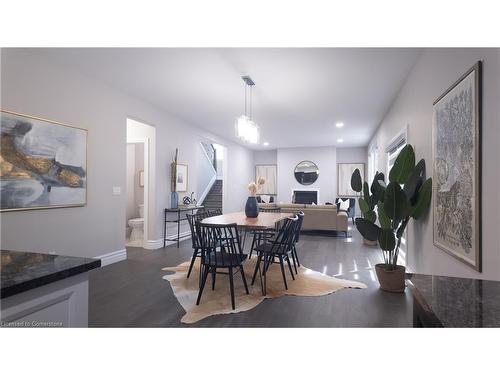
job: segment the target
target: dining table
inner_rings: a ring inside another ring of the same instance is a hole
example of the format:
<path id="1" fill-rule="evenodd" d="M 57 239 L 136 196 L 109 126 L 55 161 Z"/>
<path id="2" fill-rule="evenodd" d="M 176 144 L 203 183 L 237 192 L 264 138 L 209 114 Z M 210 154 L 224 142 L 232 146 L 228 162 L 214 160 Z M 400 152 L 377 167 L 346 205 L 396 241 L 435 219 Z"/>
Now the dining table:
<path id="1" fill-rule="evenodd" d="M 217 224 L 221 225 L 236 224 L 239 230 L 243 233 L 242 246 L 244 249 L 247 231 L 260 230 L 273 227 L 278 223 L 295 215 L 292 213 L 270 212 L 260 212 L 256 218 L 248 218 L 243 210 L 239 212 L 234 212 L 206 218 L 200 222 L 204 224 Z"/>

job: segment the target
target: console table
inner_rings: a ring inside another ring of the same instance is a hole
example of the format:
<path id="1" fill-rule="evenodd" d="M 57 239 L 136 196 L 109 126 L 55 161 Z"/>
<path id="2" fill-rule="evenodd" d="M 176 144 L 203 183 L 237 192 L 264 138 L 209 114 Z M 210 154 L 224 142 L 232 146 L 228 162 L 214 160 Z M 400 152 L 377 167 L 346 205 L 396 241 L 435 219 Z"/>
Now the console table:
<path id="1" fill-rule="evenodd" d="M 413 295 L 413 327 L 500 327 L 500 281 L 495 281 L 415 274 L 410 273 L 406 276 Z"/>
<path id="2" fill-rule="evenodd" d="M 181 222 L 187 220 L 185 216 L 181 219 L 181 213 L 189 211 L 193 214 L 195 210 L 202 209 L 204 208 L 204 206 L 188 205 L 180 205 L 176 208 L 164 208 L 164 230 L 163 247 L 167 246 L 166 245 L 167 237 L 167 223 L 177 223 L 177 238 L 174 240 L 169 240 L 172 241 L 177 242 L 177 248 L 179 248 L 180 238 L 180 226 Z M 169 221 L 167 217 L 168 213 L 176 213 L 177 215 L 176 219 Z"/>

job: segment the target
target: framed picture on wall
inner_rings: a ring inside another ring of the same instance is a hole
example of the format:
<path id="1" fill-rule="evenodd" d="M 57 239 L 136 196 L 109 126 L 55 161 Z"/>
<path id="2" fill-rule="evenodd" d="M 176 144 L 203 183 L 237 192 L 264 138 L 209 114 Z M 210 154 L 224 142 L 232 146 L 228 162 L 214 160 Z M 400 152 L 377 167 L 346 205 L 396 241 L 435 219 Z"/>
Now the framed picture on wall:
<path id="1" fill-rule="evenodd" d="M 433 103 L 433 130 L 432 134 L 433 162 L 433 240 L 436 246 L 478 271 L 481 272 L 481 123 L 482 97 L 482 66 L 480 60 L 452 85 Z"/>
<path id="2" fill-rule="evenodd" d="M 356 196 L 356 192 L 351 189 L 351 176 L 355 169 L 359 169 L 362 177 L 365 177 L 365 163 L 338 163 L 338 174 L 337 178 L 338 186 L 337 195 L 350 197 L 351 196 Z"/>
<path id="3" fill-rule="evenodd" d="M 179 164 L 178 162 L 176 170 L 176 187 L 177 185 L 176 191 L 179 192 L 186 192 L 188 189 L 188 165 L 186 164 Z"/>
<path id="4" fill-rule="evenodd" d="M 0 162 L 1 187 L 0 191 L 1 201 L 0 211 L 6 211 L 40 209 L 84 206 L 86 202 L 87 176 L 87 130 L 58 122 L 4 110 L 0 110 L 1 139 Z"/>
<path id="5" fill-rule="evenodd" d="M 277 165 L 255 165 L 255 179 L 261 177 L 265 178 L 265 182 L 257 194 L 264 195 L 277 195 Z"/>

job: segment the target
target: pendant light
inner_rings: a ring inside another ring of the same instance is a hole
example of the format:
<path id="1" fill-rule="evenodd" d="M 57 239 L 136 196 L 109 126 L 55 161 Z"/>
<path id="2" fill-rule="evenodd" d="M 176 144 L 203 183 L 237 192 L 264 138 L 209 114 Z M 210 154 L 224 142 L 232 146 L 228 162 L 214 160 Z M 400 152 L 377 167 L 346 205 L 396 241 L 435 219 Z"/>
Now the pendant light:
<path id="1" fill-rule="evenodd" d="M 252 121 L 252 88 L 255 84 L 253 80 L 248 76 L 242 76 L 245 86 L 245 104 L 244 108 L 245 110 L 244 114 L 237 118 L 235 127 L 236 131 L 236 136 L 246 142 L 253 144 L 259 144 L 260 132 L 258 125 Z M 247 90 L 249 90 L 249 109 L 247 112 Z"/>

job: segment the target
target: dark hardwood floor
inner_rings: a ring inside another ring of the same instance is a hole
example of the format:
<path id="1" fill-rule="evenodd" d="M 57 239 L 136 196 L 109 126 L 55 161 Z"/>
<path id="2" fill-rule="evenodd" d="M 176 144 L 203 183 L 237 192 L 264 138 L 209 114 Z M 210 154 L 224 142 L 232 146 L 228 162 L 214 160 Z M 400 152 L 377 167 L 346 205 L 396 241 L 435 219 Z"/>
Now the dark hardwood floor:
<path id="1" fill-rule="evenodd" d="M 176 265 L 189 259 L 191 255 L 190 241 L 183 241 L 179 250 L 174 245 L 154 251 L 137 248 L 127 248 L 128 259 L 90 272 L 89 326 L 94 327 L 412 327 L 412 298 L 409 289 L 403 294 L 388 293 L 379 290 L 373 265 L 381 261 L 380 249 L 363 246 L 359 235 L 355 230 L 351 230 L 352 238 L 312 235 L 302 235 L 298 248 L 300 260 L 304 266 L 336 277 L 361 281 L 367 285 L 367 289 L 344 289 L 330 295 L 318 297 L 305 297 L 287 296 L 275 299 L 267 299 L 252 310 L 236 314 L 218 315 L 207 318 L 193 325 L 186 325 L 179 323 L 184 311 L 177 301 L 168 282 L 162 279 L 166 272 L 160 270 L 164 267 Z"/>

